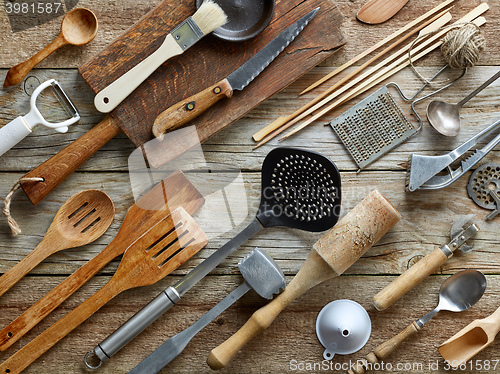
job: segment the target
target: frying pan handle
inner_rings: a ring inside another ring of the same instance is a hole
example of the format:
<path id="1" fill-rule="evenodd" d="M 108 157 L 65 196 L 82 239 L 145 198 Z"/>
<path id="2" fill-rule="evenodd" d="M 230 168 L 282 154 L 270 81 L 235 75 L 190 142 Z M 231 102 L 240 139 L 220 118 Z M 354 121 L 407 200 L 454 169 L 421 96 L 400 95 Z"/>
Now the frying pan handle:
<path id="1" fill-rule="evenodd" d="M 23 177 L 30 178 L 44 178 L 44 182 L 26 182 L 22 183 L 23 189 L 33 205 L 37 204 L 53 191 L 56 187 L 75 171 L 104 145 L 122 131 L 113 118 L 108 115 L 97 125 L 67 146 L 55 155 L 27 174 Z"/>
<path id="2" fill-rule="evenodd" d="M 373 305 L 380 311 L 385 310 L 409 291 L 442 266 L 454 253 L 450 251 L 447 255 L 442 248 L 435 248 L 434 250 L 403 273 L 373 297 Z"/>

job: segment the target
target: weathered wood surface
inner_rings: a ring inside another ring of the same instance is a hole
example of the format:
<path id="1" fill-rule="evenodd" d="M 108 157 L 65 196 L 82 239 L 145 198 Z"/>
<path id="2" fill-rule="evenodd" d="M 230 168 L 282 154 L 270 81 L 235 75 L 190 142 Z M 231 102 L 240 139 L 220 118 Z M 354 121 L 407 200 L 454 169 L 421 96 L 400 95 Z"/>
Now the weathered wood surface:
<path id="1" fill-rule="evenodd" d="M 497 119 L 500 82 L 495 82 L 460 110 L 464 127 L 457 138 L 446 139 L 434 132 L 426 121 L 420 133 L 361 173 L 355 174 L 356 166 L 331 130 L 322 125 L 358 101 L 345 105 L 283 144 L 316 150 L 332 158 L 338 164 L 343 180 L 343 212 L 351 209 L 374 188 L 378 188 L 403 215 L 403 220 L 341 277 L 320 285 L 285 309 L 268 331 L 247 346 L 224 372 L 274 373 L 279 372 L 319 372 L 318 367 L 295 371 L 289 362 L 320 365 L 323 349 L 317 340 L 314 329 L 315 319 L 321 308 L 332 300 L 343 298 L 353 299 L 366 307 L 372 319 L 372 337 L 364 348 L 356 354 L 334 357 L 334 362 L 343 363 L 363 357 L 374 348 L 435 307 L 439 287 L 446 276 L 464 268 L 476 268 L 488 274 L 488 289 L 483 299 L 471 310 L 458 314 L 444 312 L 437 315 L 419 334 L 413 342 L 407 342 L 389 361 L 394 364 L 424 365 L 391 372 L 447 373 L 436 347 L 473 320 L 490 315 L 500 304 L 499 218 L 485 223 L 484 218 L 490 212 L 479 207 L 467 197 L 466 188 L 470 173 L 448 188 L 436 191 L 404 192 L 407 159 L 411 153 L 440 154 L 447 152 Z M 77 268 L 104 248 L 116 234 L 133 199 L 127 169 L 127 158 L 135 148 L 124 134 L 112 140 L 42 203 L 34 208 L 20 191 L 14 195 L 13 214 L 23 229 L 23 234 L 13 239 L 4 220 L 0 220 L 0 274 L 9 269 L 39 243 L 57 210 L 68 197 L 86 188 L 99 188 L 110 195 L 117 209 L 116 218 L 109 231 L 99 241 L 80 249 L 68 250 L 50 257 L 0 299 L 0 325 L 6 325 Z M 288 114 L 307 102 L 327 86 L 299 98 L 297 94 L 307 86 L 374 43 L 439 3 L 441 1 L 410 1 L 392 20 L 377 26 L 366 26 L 357 22 L 353 16 L 365 1 L 336 0 L 345 17 L 341 29 L 348 42 L 342 50 L 289 87 L 271 98 L 203 145 L 208 161 L 220 161 L 242 168 L 248 195 L 248 221 L 257 209 L 260 191 L 260 168 L 265 155 L 278 144 L 276 140 L 253 152 L 251 135 L 277 117 Z M 101 120 L 103 116 L 93 109 L 93 93 L 78 75 L 77 67 L 101 50 L 160 1 L 110 2 L 104 6 L 95 0 L 78 3 L 97 11 L 101 21 L 101 31 L 95 41 L 83 48 L 66 47 L 48 58 L 31 74 L 41 81 L 57 76 L 82 113 L 82 121 L 63 136 L 41 127 L 4 156 L 0 165 L 0 196 L 4 197 L 18 178 L 44 161 Z M 126 373 L 169 337 L 187 327 L 242 282 L 236 266 L 238 261 L 255 246 L 266 249 L 282 267 L 289 281 L 302 265 L 312 245 L 321 235 L 274 227 L 259 233 L 185 296 L 180 303 L 103 366 L 101 373 Z M 238 232 L 243 225 L 215 239 L 193 259 L 155 286 L 132 290 L 118 296 L 29 368 L 27 373 L 88 373 L 83 364 L 83 355 L 124 322 L 163 289 L 177 280 Z M 371 298 L 414 261 L 447 242 L 451 225 L 457 215 L 475 213 L 481 230 L 475 239 L 476 250 L 466 255 L 459 253 L 447 262 L 441 269 L 384 312 L 377 312 L 371 305 Z M 208 352 L 238 329 L 254 311 L 265 302 L 251 292 L 195 337 L 181 355 L 166 368 L 163 372 L 212 373 L 205 363 Z M 12 34 L 4 12 L 0 12 L 0 82 L 9 68 L 38 50 L 59 32 L 59 19 L 23 32 Z M 464 78 L 439 96 L 447 101 L 456 102 L 498 70 L 498 4 L 489 0 L 491 8 L 485 15 L 489 22 L 482 28 L 488 43 L 478 66 L 470 70 Z M 119 265 L 116 259 L 35 329 L 0 356 L 2 361 L 104 285 Z M 20 86 L 0 91 L 0 127 L 29 109 L 28 97 Z M 498 341 L 472 360 L 465 373 L 498 372 L 500 366 L 481 371 L 476 360 L 497 360 L 500 349 Z M 421 84 L 408 68 L 391 79 L 401 84 L 405 92 L 414 92 Z M 428 77 L 444 63 L 438 51 L 416 65 Z M 457 0 L 453 13 L 455 18 L 473 8 L 480 0 Z M 498 147 L 483 162 L 499 162 L 500 151 Z M 416 108 L 424 118 L 425 107 L 423 103 Z M 429 368 L 427 364 L 437 362 L 440 369 Z"/>

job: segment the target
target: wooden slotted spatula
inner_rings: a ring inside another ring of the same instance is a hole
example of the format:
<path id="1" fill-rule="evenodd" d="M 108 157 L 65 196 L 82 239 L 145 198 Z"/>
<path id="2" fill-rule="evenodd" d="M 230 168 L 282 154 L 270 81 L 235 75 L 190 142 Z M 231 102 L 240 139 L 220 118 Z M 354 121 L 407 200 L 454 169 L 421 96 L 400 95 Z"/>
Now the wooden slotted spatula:
<path id="1" fill-rule="evenodd" d="M 382 23 L 388 20 L 394 16 L 409 0 L 369 0 L 358 12 L 356 16 L 358 20 L 364 23 L 371 24 L 377 24 Z"/>
<path id="2" fill-rule="evenodd" d="M 112 223 L 115 211 L 113 203 L 107 194 L 98 190 L 86 190 L 74 195 L 65 202 L 58 211 L 46 234 L 37 247 L 12 268 L 0 277 L 0 297 L 21 279 L 45 259 L 51 255 L 62 250 L 82 246 L 91 243 L 103 235 Z"/>
<path id="3" fill-rule="evenodd" d="M 83 322 L 115 296 L 128 289 L 153 284 L 162 279 L 206 245 L 208 238 L 190 215 L 180 206 L 169 215 L 155 225 L 128 247 L 115 274 L 105 286 L 79 306 L 46 330 L 3 363 L 0 367 L 0 372 L 13 374 L 19 373 Z"/>
<path id="4" fill-rule="evenodd" d="M 117 235 L 107 247 L 52 290 L 15 320 L 0 331 L 0 351 L 6 350 L 27 332 L 35 326 L 112 260 L 120 255 L 138 238 L 169 213 L 168 209 L 173 210 L 181 205 L 189 214 L 194 214 L 204 203 L 204 198 L 200 193 L 181 171 L 175 171 L 144 195 L 129 209 Z"/>

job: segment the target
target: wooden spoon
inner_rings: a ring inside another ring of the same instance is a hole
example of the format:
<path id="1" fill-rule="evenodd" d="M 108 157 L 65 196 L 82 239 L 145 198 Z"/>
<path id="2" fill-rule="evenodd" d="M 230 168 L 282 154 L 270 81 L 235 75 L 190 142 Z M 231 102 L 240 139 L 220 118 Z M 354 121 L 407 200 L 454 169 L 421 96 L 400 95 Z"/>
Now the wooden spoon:
<path id="1" fill-rule="evenodd" d="M 357 19 L 362 22 L 369 24 L 378 24 L 386 21 L 394 16 L 409 0 L 370 0 L 357 12 Z"/>
<path id="2" fill-rule="evenodd" d="M 0 366 L 0 372 L 13 374 L 19 373 L 83 322 L 115 296 L 124 291 L 136 287 L 151 285 L 162 279 L 204 247 L 208 241 L 207 237 L 191 216 L 181 207 L 179 207 L 154 226 L 128 247 L 115 274 L 105 286 L 83 303 L 62 318 L 13 355 Z"/>
<path id="3" fill-rule="evenodd" d="M 483 319 L 476 320 L 471 323 L 445 342 L 438 348 L 441 355 L 453 368 L 457 368 L 463 363 L 468 361 L 478 353 L 493 343 L 496 336 L 500 330 L 500 307 L 493 314 Z"/>
<path id="4" fill-rule="evenodd" d="M 35 55 L 29 59 L 11 68 L 7 74 L 4 84 L 4 88 L 21 83 L 28 73 L 40 62 L 56 50 L 63 46 L 68 44 L 75 45 L 83 45 L 88 43 L 93 40 L 97 33 L 98 27 L 98 22 L 94 13 L 86 8 L 75 8 L 66 14 L 61 25 L 61 31 L 57 38 Z"/>
<path id="5" fill-rule="evenodd" d="M 176 171 L 170 175 L 140 198 L 128 211 L 118 233 L 111 243 L 97 255 L 77 270 L 7 326 L 0 331 L 0 351 L 4 351 L 8 348 L 42 320 L 117 256 L 122 255 L 126 249 L 130 245 L 150 228 L 169 214 L 168 209 L 173 210 L 181 206 L 190 214 L 194 214 L 204 203 L 203 197 L 182 172 Z"/>
<path id="6" fill-rule="evenodd" d="M 85 245 L 94 241 L 103 235 L 109 227 L 113 220 L 115 212 L 113 202 L 104 192 L 97 190 L 87 190 L 74 195 L 65 202 L 57 213 L 45 236 L 36 248 L 0 278 L 0 297 L 42 261 L 51 255 L 62 250 Z"/>

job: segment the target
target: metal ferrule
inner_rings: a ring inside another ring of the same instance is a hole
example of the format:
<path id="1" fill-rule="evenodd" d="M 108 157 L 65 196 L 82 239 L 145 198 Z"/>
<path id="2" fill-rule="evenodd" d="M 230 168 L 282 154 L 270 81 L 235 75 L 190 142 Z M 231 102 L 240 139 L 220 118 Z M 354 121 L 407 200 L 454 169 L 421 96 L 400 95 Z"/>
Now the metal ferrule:
<path id="1" fill-rule="evenodd" d="M 447 245 L 442 246 L 441 249 L 446 256 L 448 258 L 452 257 L 453 253 L 453 250 L 449 247 L 448 243 Z"/>
<path id="2" fill-rule="evenodd" d="M 187 19 L 174 28 L 171 34 L 174 39 L 183 50 L 184 51 L 189 48 L 203 37 L 205 35 L 202 31 L 191 17 L 188 17 Z"/>
<path id="3" fill-rule="evenodd" d="M 458 249 L 469 239 L 477 233 L 479 229 L 475 224 L 471 224 L 468 228 L 464 230 L 457 235 L 446 245 L 440 248 L 448 258 L 452 256 L 454 251 Z"/>

